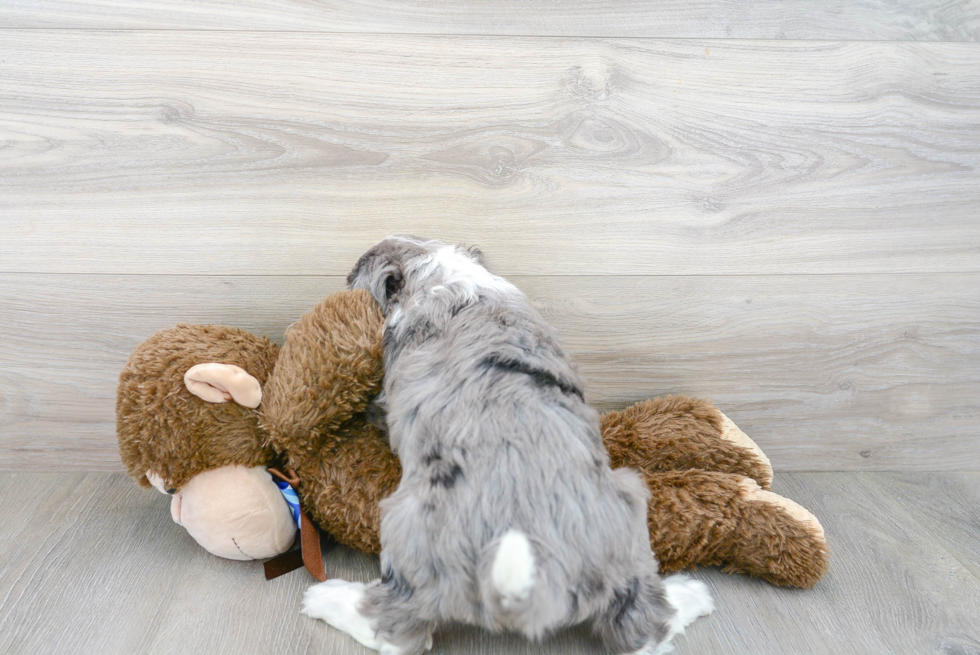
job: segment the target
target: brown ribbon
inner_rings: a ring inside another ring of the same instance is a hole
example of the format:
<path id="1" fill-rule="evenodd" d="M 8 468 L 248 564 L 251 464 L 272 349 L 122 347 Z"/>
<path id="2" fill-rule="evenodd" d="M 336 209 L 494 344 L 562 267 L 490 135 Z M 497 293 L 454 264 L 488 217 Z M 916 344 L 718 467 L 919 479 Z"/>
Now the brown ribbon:
<path id="1" fill-rule="evenodd" d="M 326 580 L 326 576 L 322 556 L 319 529 L 312 521 L 306 511 L 301 508 L 300 513 L 301 526 L 300 533 L 300 548 L 288 551 L 265 562 L 265 576 L 268 581 L 305 565 L 306 568 L 314 578 L 321 582 Z M 286 468 L 286 474 L 275 468 L 268 468 L 269 473 L 290 485 L 298 494 L 300 480 L 294 469 Z"/>

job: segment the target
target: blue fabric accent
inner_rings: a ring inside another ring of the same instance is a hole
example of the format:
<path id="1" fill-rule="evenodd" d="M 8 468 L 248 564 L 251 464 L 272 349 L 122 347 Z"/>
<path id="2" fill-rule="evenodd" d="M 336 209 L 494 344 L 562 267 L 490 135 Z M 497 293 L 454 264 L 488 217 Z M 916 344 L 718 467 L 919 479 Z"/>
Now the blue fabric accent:
<path id="1" fill-rule="evenodd" d="M 276 479 L 275 482 L 286 501 L 297 527 L 301 530 L 300 506 L 298 497 L 294 489 L 287 482 Z"/>

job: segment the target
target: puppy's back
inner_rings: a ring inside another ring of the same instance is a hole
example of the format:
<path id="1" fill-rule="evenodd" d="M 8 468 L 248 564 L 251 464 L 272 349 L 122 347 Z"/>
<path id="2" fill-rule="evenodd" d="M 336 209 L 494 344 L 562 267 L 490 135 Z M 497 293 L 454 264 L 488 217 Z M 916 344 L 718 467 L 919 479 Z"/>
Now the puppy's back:
<path id="1" fill-rule="evenodd" d="M 600 436 L 598 416 L 584 401 L 581 381 L 561 349 L 556 332 L 541 319 L 522 295 L 494 301 L 473 303 L 442 315 L 420 302 L 415 315 L 409 310 L 401 320 L 399 357 L 389 362 L 389 378 L 396 385 L 388 394 L 392 439 L 404 469 L 402 485 L 391 501 L 381 529 L 394 564 L 411 579 L 434 583 L 433 598 L 443 616 L 540 637 L 555 627 L 587 619 L 619 593 L 627 593 L 634 577 L 656 572 L 646 529 L 646 488 L 634 473 L 611 470 Z M 410 553 L 431 553 L 429 561 L 412 561 Z M 652 571 L 637 571 L 637 563 L 645 560 Z"/>

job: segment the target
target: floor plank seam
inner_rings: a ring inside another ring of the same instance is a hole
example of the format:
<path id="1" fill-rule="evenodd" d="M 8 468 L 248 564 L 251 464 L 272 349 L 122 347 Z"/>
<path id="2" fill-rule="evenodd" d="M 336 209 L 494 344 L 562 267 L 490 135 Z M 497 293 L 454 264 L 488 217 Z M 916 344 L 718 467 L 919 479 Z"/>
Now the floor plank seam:
<path id="1" fill-rule="evenodd" d="M 35 31 L 59 32 L 168 33 L 172 32 L 218 34 L 297 34 L 308 35 L 441 38 L 455 39 L 462 38 L 490 39 L 495 38 L 518 39 L 558 39 L 628 41 L 721 42 L 744 43 L 802 43 L 825 44 L 839 43 L 860 44 L 940 44 L 980 46 L 980 41 L 970 40 L 865 39 L 826 39 L 721 37 L 717 36 L 703 37 L 595 35 L 547 34 L 452 32 L 389 32 L 342 30 L 239 29 L 161 28 L 41 27 L 11 27 L 0 27 L 0 32 Z"/>

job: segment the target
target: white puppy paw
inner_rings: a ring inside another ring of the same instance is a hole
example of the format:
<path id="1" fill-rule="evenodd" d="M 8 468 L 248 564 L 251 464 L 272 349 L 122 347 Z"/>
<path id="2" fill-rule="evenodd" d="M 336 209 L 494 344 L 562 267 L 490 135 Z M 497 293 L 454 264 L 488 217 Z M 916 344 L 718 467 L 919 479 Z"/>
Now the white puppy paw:
<path id="1" fill-rule="evenodd" d="M 668 634 L 664 640 L 658 644 L 652 642 L 633 655 L 665 655 L 673 651 L 671 640 L 678 634 L 682 634 L 687 626 L 699 617 L 708 615 L 714 611 L 715 607 L 707 586 L 702 582 L 679 573 L 663 580 L 667 600 L 676 609 L 676 614 L 670 621 Z"/>
<path id="2" fill-rule="evenodd" d="M 320 619 L 337 629 L 347 633 L 363 645 L 374 650 L 380 650 L 387 645 L 377 637 L 377 632 L 371 624 L 370 620 L 359 612 L 358 607 L 364 596 L 365 584 L 358 582 L 350 582 L 338 579 L 332 579 L 311 587 L 305 592 L 302 608 L 303 613 L 313 618 Z"/>
<path id="3" fill-rule="evenodd" d="M 711 614 L 715 608 L 713 600 L 707 587 L 704 583 L 679 573 L 663 580 L 668 602 L 676 609 L 677 613 L 671 623 L 672 634 L 682 633 L 685 627 L 699 617 Z"/>

